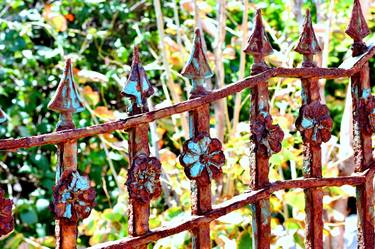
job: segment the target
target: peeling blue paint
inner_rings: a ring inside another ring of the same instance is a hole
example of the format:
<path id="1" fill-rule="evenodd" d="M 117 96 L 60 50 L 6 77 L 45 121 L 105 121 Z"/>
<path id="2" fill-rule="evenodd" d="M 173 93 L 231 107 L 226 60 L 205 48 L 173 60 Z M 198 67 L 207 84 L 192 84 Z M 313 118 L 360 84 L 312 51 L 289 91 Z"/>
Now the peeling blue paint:
<path id="1" fill-rule="evenodd" d="M 371 89 L 367 88 L 366 88 L 362 90 L 362 98 L 366 100 L 371 96 Z"/>
<path id="2" fill-rule="evenodd" d="M 69 202 L 66 206 L 65 211 L 63 216 L 66 218 L 70 219 L 72 216 L 72 207 L 70 203 Z"/>
<path id="3" fill-rule="evenodd" d="M 213 173 L 211 167 L 217 168 L 217 169 L 221 170 L 222 165 L 220 160 L 218 161 L 214 161 L 216 156 L 223 157 L 222 151 L 220 150 L 208 152 L 209 147 L 212 140 L 209 136 L 205 135 L 200 138 L 201 139 L 196 140 L 194 139 L 188 140 L 184 146 L 185 149 L 183 154 L 181 156 L 180 161 L 184 167 L 188 168 L 190 177 L 195 178 L 200 176 L 203 170 L 207 170 L 207 172 L 211 180 L 213 177 Z"/>
<path id="4" fill-rule="evenodd" d="M 61 82 L 60 82 L 56 92 L 51 100 L 48 105 L 49 109 L 59 112 L 80 112 L 85 109 L 80 98 L 78 91 L 75 84 L 72 69 L 71 62 L 69 58 L 66 63 L 65 71 L 64 71 Z"/>
<path id="5" fill-rule="evenodd" d="M 313 127 L 315 125 L 315 121 L 314 120 L 309 118 L 303 117 L 301 124 L 304 129 L 308 129 Z"/>

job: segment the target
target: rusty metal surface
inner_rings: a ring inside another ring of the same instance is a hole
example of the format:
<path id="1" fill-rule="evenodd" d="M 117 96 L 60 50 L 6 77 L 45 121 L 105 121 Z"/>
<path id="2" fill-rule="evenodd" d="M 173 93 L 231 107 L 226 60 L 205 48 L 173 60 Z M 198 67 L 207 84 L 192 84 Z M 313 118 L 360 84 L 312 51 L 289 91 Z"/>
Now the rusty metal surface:
<path id="1" fill-rule="evenodd" d="M 302 106 L 300 109 L 299 116 L 296 122 L 296 126 L 302 134 L 303 142 L 303 171 L 305 177 L 311 177 L 322 178 L 321 151 L 321 143 L 329 140 L 331 136 L 332 121 L 329 115 L 329 111 L 327 107 L 320 103 L 320 92 L 317 78 L 309 78 L 307 79 L 301 79 L 302 87 Z M 305 223 L 305 234 L 306 232 L 305 247 L 308 249 L 323 249 L 323 191 L 319 188 L 310 188 L 305 190 L 305 210 L 306 214 Z M 298 53 L 302 54 L 304 58 L 302 66 L 306 68 L 317 67 L 313 60 L 313 55 L 321 52 L 320 48 L 313 29 L 310 11 L 307 9 L 305 20 L 299 42 L 295 49 Z"/>
<path id="2" fill-rule="evenodd" d="M 213 76 L 202 43 L 203 35 L 196 29 L 191 54 L 182 72 L 185 77 L 193 81 L 189 100 L 154 111 L 149 111 L 146 100 L 155 92 L 140 62 L 138 47 L 134 48 L 133 60 L 130 74 L 121 94 L 131 99 L 131 103 L 128 107 L 129 118 L 84 128 L 76 129 L 72 119 L 74 113 L 85 110 L 73 79 L 72 62 L 68 58 L 62 79 L 48 107 L 60 114 L 60 120 L 54 133 L 15 139 L 0 139 L 0 150 L 13 150 L 56 143 L 58 159 L 53 208 L 56 218 L 56 247 L 60 249 L 76 248 L 77 225 L 80 220 L 86 218 L 95 204 L 95 192 L 86 176 L 81 176 L 77 170 L 77 140 L 84 137 L 107 133 L 117 130 L 126 130 L 129 135 L 129 167 L 126 185 L 129 193 L 129 237 L 116 241 L 99 244 L 91 248 L 147 248 L 147 243 L 187 230 L 193 233 L 193 248 L 211 248 L 210 222 L 220 217 L 245 206 L 251 204 L 253 220 L 254 244 L 256 248 L 270 248 L 271 234 L 270 218 L 271 214 L 269 198 L 272 193 L 283 189 L 300 188 L 305 190 L 306 232 L 305 248 L 323 248 L 323 220 L 322 187 L 348 185 L 355 186 L 357 190 L 358 226 L 359 249 L 375 249 L 375 229 L 373 180 L 375 172 L 375 163 L 373 159 L 371 137 L 375 129 L 375 97 L 371 95 L 368 60 L 375 55 L 374 43 L 365 44 L 362 39 L 370 33 L 362 12 L 359 0 L 354 0 L 351 20 L 346 32 L 353 40 L 352 57 L 343 62 L 340 68 L 318 68 L 313 60 L 313 56 L 321 51 L 314 32 L 310 14 L 308 9 L 300 38 L 295 50 L 304 57 L 301 68 L 270 68 L 263 59 L 273 51 L 262 23 L 261 11 L 257 10 L 254 27 L 244 51 L 254 57 L 250 77 L 214 91 L 208 91 L 205 87 L 205 80 Z M 160 175 L 162 164 L 158 159 L 151 156 L 148 138 L 149 122 L 182 112 L 189 112 L 190 136 L 185 143 L 179 160 L 191 182 L 192 215 L 184 220 L 153 230 L 149 230 L 150 202 L 161 195 Z M 216 206 L 212 206 L 211 181 L 221 178 L 225 159 L 221 141 L 210 136 L 210 103 L 246 89 L 251 89 L 250 129 L 251 135 L 250 171 L 251 177 L 250 190 Z M 280 151 L 284 134 L 278 125 L 273 123 L 269 102 L 268 80 L 274 77 L 300 78 L 302 86 L 302 103 L 296 125 L 303 138 L 303 167 L 304 179 L 289 180 L 270 183 L 268 177 L 270 156 Z M 355 163 L 357 173 L 348 177 L 322 178 L 321 144 L 331 138 L 332 121 L 327 106 L 320 103 L 318 79 L 334 79 L 350 76 L 352 89 Z M 13 230 L 12 201 L 4 198 L 4 191 L 0 190 L 0 236 Z M 6 115 L 0 108 L 0 122 L 5 121 Z"/>
<path id="3" fill-rule="evenodd" d="M 251 148 L 250 159 L 250 171 L 251 181 L 250 186 L 252 190 L 256 190 L 269 184 L 268 173 L 269 175 L 269 158 L 272 154 L 281 150 L 281 145 L 284 135 L 282 131 L 278 125 L 274 125 L 270 113 L 268 85 L 267 81 L 257 83 L 251 90 L 250 129 L 251 133 L 250 148 Z M 251 74 L 254 75 L 264 72 L 271 68 L 264 61 L 265 56 L 271 54 L 273 50 L 265 32 L 262 21 L 261 10 L 257 9 L 254 28 L 248 41 L 248 46 L 243 50 L 254 57 L 254 63 L 251 69 Z M 265 249 L 270 248 L 271 234 L 271 214 L 269 196 L 258 201 L 251 205 L 252 213 L 252 226 L 254 245 L 257 248 Z"/>
<path id="4" fill-rule="evenodd" d="M 57 185 L 53 187 L 54 205 L 54 212 L 57 219 L 62 219 L 68 222 L 76 223 L 80 220 L 84 219 L 88 217 L 92 209 L 95 205 L 95 190 L 90 186 L 90 182 L 87 176 L 81 176 L 78 171 L 70 170 L 65 170 L 62 175 Z"/>
<path id="5" fill-rule="evenodd" d="M 160 175 L 161 169 L 161 164 L 158 159 L 154 157 L 150 157 L 150 152 L 148 138 L 149 124 L 141 124 L 129 130 L 129 163 L 128 178 L 126 183 L 129 194 L 129 199 L 128 216 L 129 214 L 128 230 L 130 236 L 138 236 L 146 234 L 149 230 L 150 201 L 158 197 L 161 193 Z M 147 98 L 154 94 L 154 90 L 147 77 L 144 69 L 140 62 L 138 47 L 135 47 L 133 53 L 133 60 L 129 77 L 121 93 L 124 96 L 128 97 L 131 101 L 128 111 L 130 116 L 140 114 L 148 111 Z M 135 248 L 147 248 L 146 244 Z"/>
<path id="6" fill-rule="evenodd" d="M 368 61 L 362 67 L 360 71 L 351 76 L 351 88 L 353 116 L 353 143 L 355 168 L 357 172 L 362 172 L 370 167 L 373 160 L 372 149 L 372 135 L 374 103 L 373 102 L 374 98 L 371 94 L 370 73 Z M 373 175 L 367 178 L 365 184 L 361 185 L 356 188 L 357 198 L 358 226 L 358 248 L 362 249 L 369 248 L 375 248 L 374 198 Z M 352 49 L 352 56 L 360 56 L 369 49 L 363 40 L 370 32 L 362 12 L 361 6 L 359 0 L 355 0 L 353 7 L 351 19 L 346 32 L 353 40 Z"/>
<path id="7" fill-rule="evenodd" d="M 211 103 L 217 100 L 239 92 L 247 88 L 254 88 L 258 83 L 263 82 L 275 77 L 294 78 L 309 78 L 313 77 L 331 79 L 349 77 L 361 70 L 362 66 L 371 58 L 375 55 L 375 46 L 371 46 L 361 58 L 349 58 L 349 63 L 344 63 L 352 66 L 349 68 L 293 68 L 273 68 L 259 74 L 245 78 L 244 80 L 232 83 L 223 88 L 212 91 L 207 95 L 189 100 L 173 105 L 152 111 L 132 116 L 121 120 L 108 122 L 83 128 L 71 129 L 57 132 L 21 138 L 0 139 L 0 150 L 13 150 L 21 148 L 27 148 L 51 144 L 57 144 L 69 140 L 75 140 L 86 137 L 93 136 L 100 134 L 109 133 L 118 130 L 128 130 L 133 127 L 177 114 L 195 109 L 205 104 Z"/>
<path id="8" fill-rule="evenodd" d="M 194 215 L 176 222 L 171 223 L 150 231 L 150 232 L 142 236 L 121 239 L 119 240 L 107 242 L 90 247 L 90 249 L 118 249 L 129 248 L 147 243 L 185 231 L 201 225 L 202 223 L 206 223 L 214 220 L 231 212 L 263 199 L 272 193 L 283 189 L 306 188 L 350 185 L 355 186 L 363 184 L 366 182 L 366 177 L 371 172 L 367 172 L 367 174 L 352 176 L 329 178 L 311 178 L 291 180 L 274 182 L 265 187 L 238 195 L 229 200 L 225 201 L 217 206 L 213 206 L 212 210 L 202 215 Z"/>
<path id="9" fill-rule="evenodd" d="M 186 175 L 191 181 L 191 192 L 192 214 L 197 215 L 201 215 L 212 210 L 211 180 L 221 177 L 222 173 L 222 167 L 225 162 L 225 158 L 221 148 L 220 140 L 210 137 L 210 116 L 209 105 L 205 104 L 196 109 L 189 112 L 190 139 L 185 142 L 183 147 L 183 151 L 180 157 L 180 163 L 184 166 Z M 195 34 L 190 56 L 182 71 L 182 75 L 192 80 L 192 88 L 190 92 L 190 99 L 193 99 L 208 95 L 209 91 L 205 87 L 205 80 L 214 76 L 208 64 L 205 52 L 202 45 L 202 35 L 197 27 Z M 211 248 L 210 229 L 210 223 L 203 223 L 199 226 L 192 229 L 193 236 L 192 243 L 193 248 L 202 248 L 204 249 Z"/>
<path id="10" fill-rule="evenodd" d="M 90 187 L 90 183 L 87 177 L 80 176 L 77 170 L 77 140 L 66 140 L 57 144 L 57 154 L 58 160 L 56 168 L 56 185 L 53 192 L 54 199 L 53 204 L 53 208 L 56 219 L 55 233 L 56 237 L 56 249 L 69 249 L 76 248 L 76 241 L 78 232 L 77 225 L 79 220 L 85 218 L 90 214 L 95 202 L 95 191 Z M 60 120 L 55 131 L 62 131 L 75 128 L 72 118 L 74 113 L 83 111 L 84 107 L 82 103 L 74 81 L 71 59 L 67 59 L 62 78 L 54 95 L 47 107 L 56 112 L 60 113 Z"/>
<path id="11" fill-rule="evenodd" d="M 12 215 L 12 210 L 13 202 L 5 197 L 5 193 L 4 190 L 0 189 L 0 238 L 5 235 L 6 235 L 11 232 L 14 228 L 14 219 Z"/>
<path id="12" fill-rule="evenodd" d="M 27 148 L 51 144 L 57 144 L 69 140 L 74 140 L 95 135 L 109 133 L 118 130 L 128 130 L 141 124 L 146 124 L 150 122 L 177 114 L 195 109 L 205 104 L 211 103 L 219 99 L 232 95 L 245 89 L 255 87 L 258 83 L 263 82 L 275 77 L 292 78 L 309 78 L 313 77 L 331 79 L 350 77 L 361 70 L 362 66 L 371 58 L 375 55 L 375 46 L 371 45 L 368 49 L 361 57 L 351 57 L 343 63 L 344 68 L 322 68 L 318 67 L 312 68 L 284 68 L 280 67 L 270 69 L 264 72 L 227 85 L 226 87 L 212 91 L 207 95 L 189 100 L 163 108 L 136 115 L 123 119 L 115 121 L 111 121 L 101 124 L 83 128 L 71 129 L 63 131 L 21 138 L 0 139 L 0 150 L 13 150 L 21 148 Z"/>

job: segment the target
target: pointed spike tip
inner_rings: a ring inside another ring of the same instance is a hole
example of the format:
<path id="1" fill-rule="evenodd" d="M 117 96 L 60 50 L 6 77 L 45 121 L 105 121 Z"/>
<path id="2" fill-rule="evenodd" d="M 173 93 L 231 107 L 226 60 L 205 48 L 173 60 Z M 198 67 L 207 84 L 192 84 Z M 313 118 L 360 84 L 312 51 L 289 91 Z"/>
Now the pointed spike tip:
<path id="1" fill-rule="evenodd" d="M 72 67 L 71 59 L 69 57 L 66 61 L 64 73 L 62 78 L 54 95 L 48 105 L 48 109 L 61 113 L 67 112 L 70 113 L 75 113 L 83 111 L 84 107 L 78 92 L 77 87 L 74 81 Z"/>
<path id="2" fill-rule="evenodd" d="M 295 51 L 301 54 L 306 55 L 311 55 L 316 54 L 321 52 L 321 49 L 318 42 L 313 28 L 311 16 L 310 11 L 308 8 L 306 11 L 306 15 L 305 20 L 303 26 L 303 30 L 301 33 L 298 44 L 295 49 Z"/>
<path id="3" fill-rule="evenodd" d="M 139 63 L 139 50 L 138 46 L 134 46 L 133 53 L 133 59 L 132 63 L 135 64 Z"/>
<path id="4" fill-rule="evenodd" d="M 196 28 L 195 31 L 194 41 L 192 46 L 192 50 L 188 60 L 183 69 L 181 73 L 181 74 L 187 78 L 195 80 L 199 80 L 211 78 L 213 75 L 213 73 L 208 63 L 208 60 L 205 53 L 203 49 L 202 39 L 203 39 L 201 32 L 199 28 Z"/>
<path id="5" fill-rule="evenodd" d="M 195 28 L 194 32 L 197 37 L 198 35 L 201 39 L 201 33 L 199 28 Z"/>
<path id="6" fill-rule="evenodd" d="M 361 5 L 359 0 L 354 0 L 354 2 L 351 16 L 349 24 L 345 32 L 347 34 L 356 42 L 360 42 L 364 38 L 370 33 L 368 26 L 362 11 Z"/>
<path id="7" fill-rule="evenodd" d="M 151 84 L 148 79 L 145 71 L 143 67 L 140 63 L 139 54 L 139 49 L 135 45 L 133 53 L 133 60 L 129 77 L 122 90 L 120 94 L 123 96 L 128 97 L 135 101 L 136 105 L 141 108 L 145 105 L 146 99 L 154 94 L 154 90 Z"/>
<path id="8" fill-rule="evenodd" d="M 268 55 L 273 53 L 273 49 L 267 37 L 264 27 L 262 19 L 262 14 L 261 9 L 257 9 L 256 11 L 256 15 L 254 19 L 254 27 L 252 33 L 249 38 L 247 47 L 243 50 L 246 53 L 259 57 L 264 57 Z"/>

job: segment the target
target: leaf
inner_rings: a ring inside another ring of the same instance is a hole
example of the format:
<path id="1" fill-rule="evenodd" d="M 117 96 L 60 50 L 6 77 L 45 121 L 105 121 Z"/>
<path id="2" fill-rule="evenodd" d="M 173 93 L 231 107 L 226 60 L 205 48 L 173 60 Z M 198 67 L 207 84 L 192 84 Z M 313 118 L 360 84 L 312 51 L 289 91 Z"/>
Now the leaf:
<path id="1" fill-rule="evenodd" d="M 34 209 L 30 209 L 30 210 L 21 213 L 20 216 L 22 222 L 27 224 L 30 225 L 34 224 L 38 222 L 38 217 Z"/>
<path id="2" fill-rule="evenodd" d="M 296 208 L 300 211 L 303 211 L 305 207 L 304 193 L 301 191 L 290 191 L 286 193 L 285 192 L 284 198 L 285 202 L 294 208 Z"/>
<path id="3" fill-rule="evenodd" d="M 46 21 L 47 22 L 57 31 L 60 32 L 66 31 L 67 27 L 67 22 L 64 16 L 59 13 L 52 10 L 52 5 L 48 4 L 46 4 L 42 15 Z"/>
<path id="4" fill-rule="evenodd" d="M 19 248 L 19 246 L 23 240 L 24 238 L 23 234 L 19 233 L 15 235 L 6 241 L 8 242 L 5 244 L 5 248 L 9 249 L 18 248 Z"/>
<path id="5" fill-rule="evenodd" d="M 99 103 L 100 97 L 98 92 L 93 90 L 90 86 L 85 86 L 83 89 L 83 95 L 87 101 L 88 101 L 90 105 L 95 106 Z"/>
<path id="6" fill-rule="evenodd" d="M 236 58 L 236 54 L 234 48 L 232 46 L 228 45 L 223 51 L 223 55 L 224 59 L 233 60 Z"/>
<path id="7" fill-rule="evenodd" d="M 100 73 L 95 71 L 88 70 L 82 69 L 84 70 L 80 70 L 77 74 L 78 80 L 80 83 L 91 82 L 98 82 L 107 83 L 109 80 L 106 76 Z"/>
<path id="8" fill-rule="evenodd" d="M 238 236 L 237 241 L 237 248 L 240 249 L 252 249 L 252 239 L 249 232 L 248 231 L 244 231 Z"/>
<path id="9" fill-rule="evenodd" d="M 105 120 L 113 120 L 114 118 L 113 110 L 112 112 L 110 109 L 109 111 L 107 107 L 103 106 L 98 106 L 94 111 L 95 114 L 99 117 Z"/>

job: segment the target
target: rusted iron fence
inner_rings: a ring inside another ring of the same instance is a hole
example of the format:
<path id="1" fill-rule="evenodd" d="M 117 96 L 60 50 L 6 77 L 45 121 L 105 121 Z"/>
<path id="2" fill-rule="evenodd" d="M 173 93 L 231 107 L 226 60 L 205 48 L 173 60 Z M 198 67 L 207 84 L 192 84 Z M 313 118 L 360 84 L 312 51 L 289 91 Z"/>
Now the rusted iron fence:
<path id="1" fill-rule="evenodd" d="M 189 100 L 154 111 L 148 111 L 147 99 L 154 91 L 140 62 L 137 48 L 134 49 L 132 69 L 122 94 L 131 99 L 128 118 L 83 128 L 75 128 L 71 115 L 84 109 L 73 80 L 71 60 L 67 60 L 63 77 L 53 98 L 49 104 L 49 109 L 61 113 L 56 132 L 36 136 L 0 140 L 0 149 L 9 151 L 56 143 L 58 150 L 58 164 L 56 170 L 56 185 L 53 190 L 53 205 L 56 218 L 56 228 L 57 248 L 66 249 L 76 247 L 78 221 L 87 217 L 95 204 L 95 194 L 86 176 L 81 176 L 77 169 L 77 139 L 122 130 L 129 132 L 129 166 L 127 185 L 129 193 L 129 237 L 96 245 L 91 248 L 146 248 L 148 243 L 187 230 L 193 233 L 193 248 L 210 248 L 210 222 L 224 215 L 250 204 L 253 211 L 253 234 L 256 248 L 270 248 L 271 227 L 270 222 L 270 196 L 273 192 L 284 189 L 301 188 L 305 190 L 306 234 L 305 248 L 323 248 L 322 187 L 349 185 L 355 186 L 357 191 L 358 229 L 358 240 L 359 248 L 375 249 L 373 185 L 375 166 L 373 159 L 371 136 L 375 129 L 375 100 L 371 93 L 368 60 L 375 55 L 375 45 L 363 43 L 363 39 L 370 33 L 362 13 L 359 1 L 355 0 L 351 20 L 346 32 L 354 41 L 352 47 L 352 57 L 343 62 L 339 68 L 318 68 L 312 57 L 321 51 L 313 30 L 311 18 L 308 10 L 296 51 L 304 56 L 302 68 L 272 68 L 265 63 L 264 58 L 273 51 L 264 29 L 260 9 L 256 14 L 253 32 L 244 51 L 255 58 L 250 77 L 228 85 L 221 89 L 210 91 L 205 88 L 205 81 L 212 76 L 202 44 L 202 35 L 196 30 L 191 55 L 181 74 L 193 81 Z M 150 155 L 148 134 L 149 122 L 183 112 L 189 112 L 190 139 L 185 142 L 180 158 L 186 174 L 191 181 L 192 214 L 189 218 L 153 230 L 149 230 L 150 201 L 161 194 L 161 186 L 159 180 L 162 162 Z M 250 129 L 251 133 L 251 185 L 249 191 L 241 194 L 216 206 L 212 206 L 211 195 L 211 181 L 221 176 L 225 160 L 221 142 L 210 136 L 210 103 L 241 91 L 247 88 L 251 89 Z M 302 135 L 304 148 L 303 159 L 304 179 L 270 182 L 268 176 L 270 155 L 280 151 L 283 133 L 279 126 L 273 123 L 270 111 L 268 87 L 267 81 L 273 77 L 300 78 L 302 85 L 302 103 L 296 125 Z M 320 103 L 318 80 L 339 78 L 350 77 L 353 102 L 354 147 L 356 172 L 351 176 L 327 178 L 322 178 L 321 144 L 328 141 L 331 135 L 332 121 L 327 106 Z M 4 197 L 4 191 L 0 191 L 0 235 L 8 234 L 13 228 L 12 202 Z M 5 115 L 1 110 L 0 120 L 5 121 Z"/>

